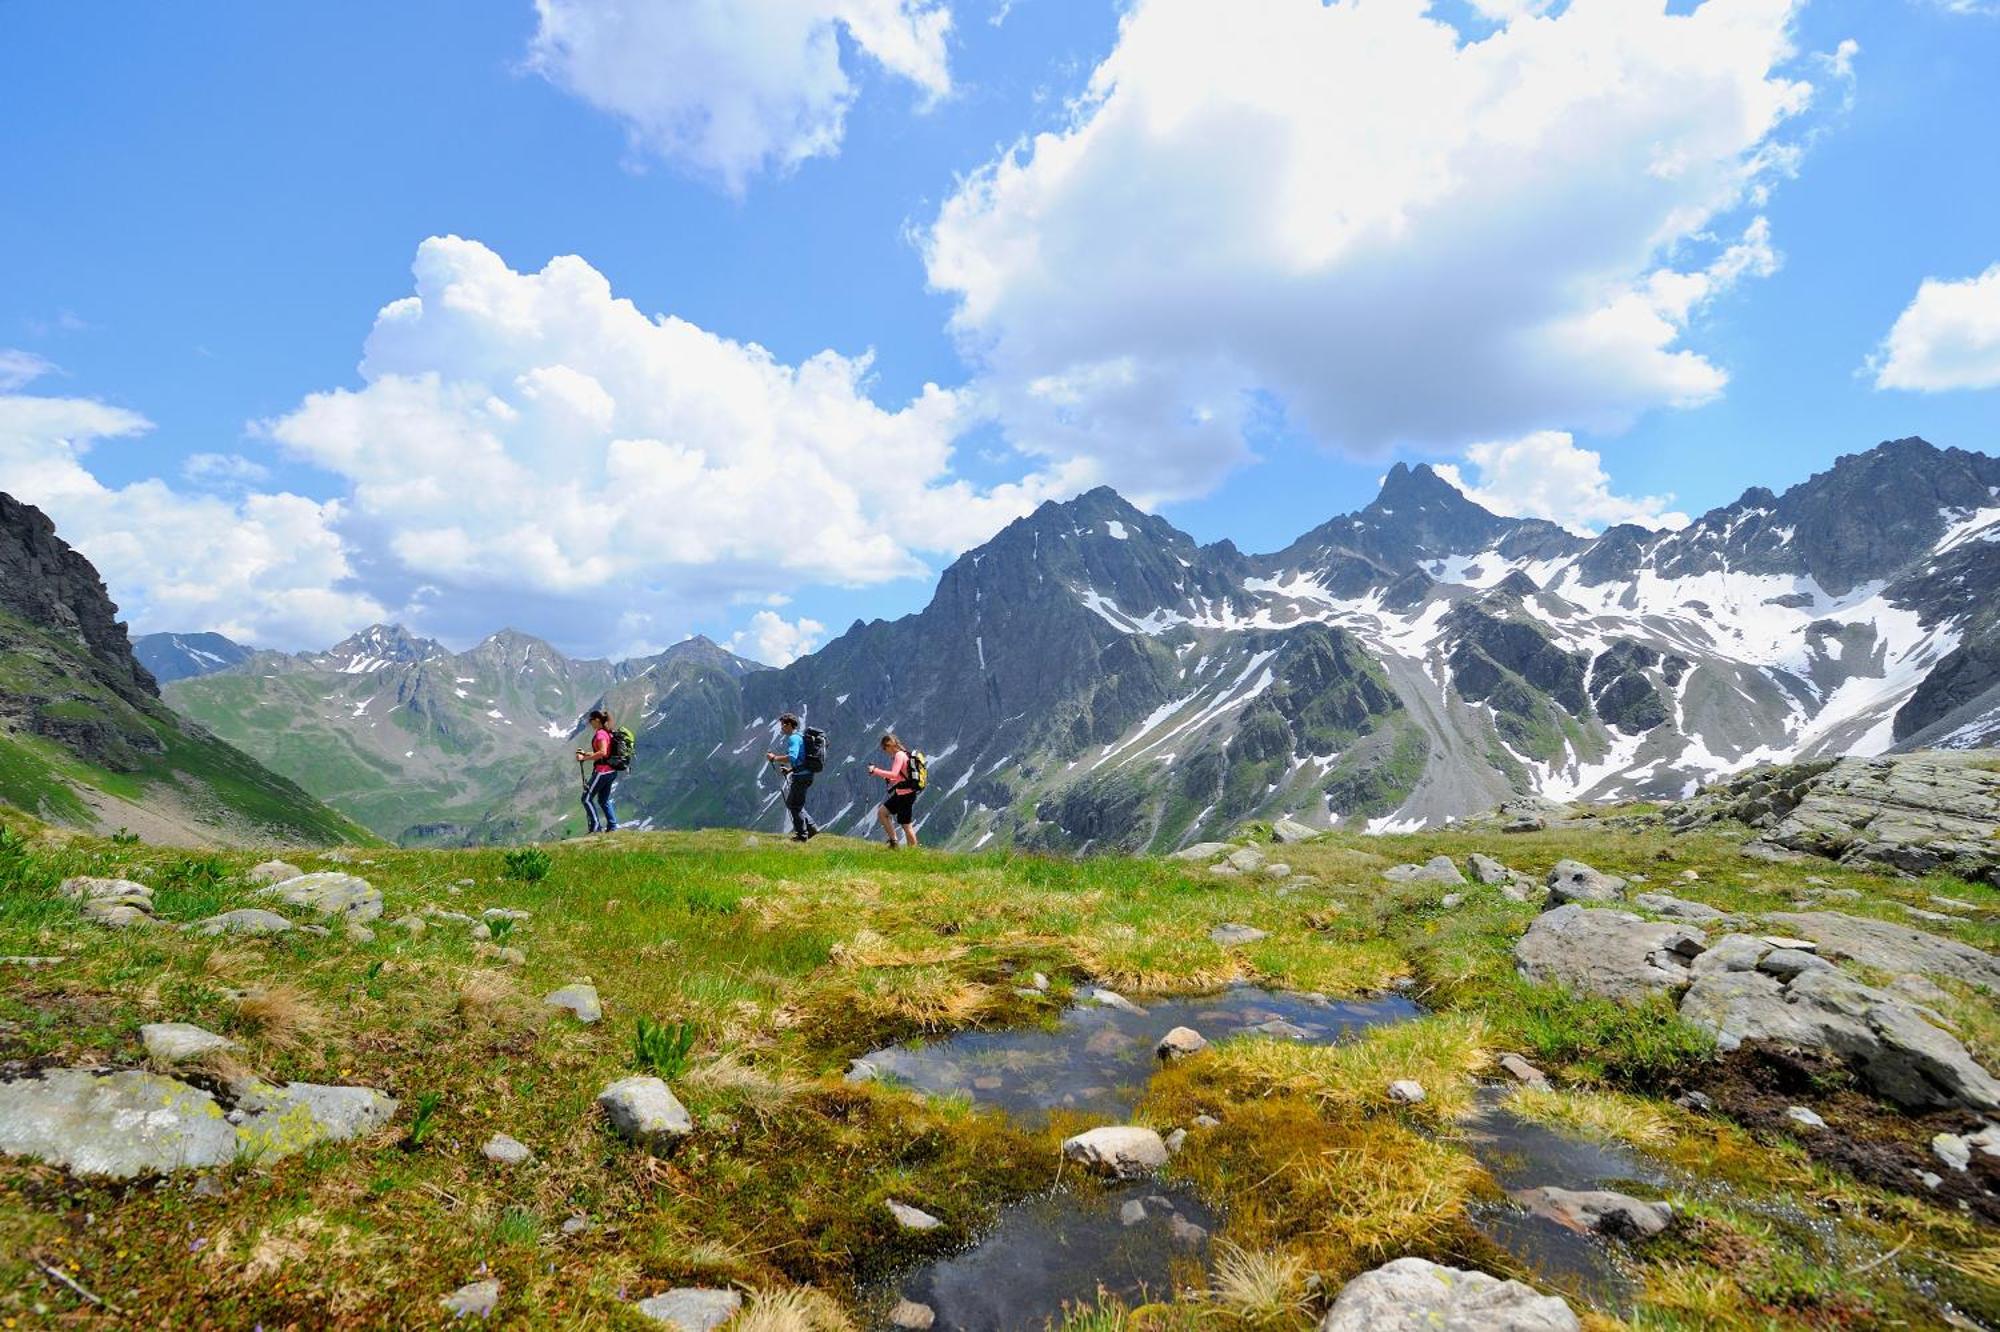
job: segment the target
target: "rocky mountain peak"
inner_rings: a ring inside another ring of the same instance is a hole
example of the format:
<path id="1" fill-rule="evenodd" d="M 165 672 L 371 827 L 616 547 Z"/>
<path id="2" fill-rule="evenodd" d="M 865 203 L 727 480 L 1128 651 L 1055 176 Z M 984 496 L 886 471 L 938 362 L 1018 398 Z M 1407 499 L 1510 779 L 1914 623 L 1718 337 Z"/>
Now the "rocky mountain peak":
<path id="1" fill-rule="evenodd" d="M 312 660 L 316 667 L 351 673 L 368 673 L 390 665 L 421 661 L 448 654 L 442 645 L 433 640 L 416 636 L 400 625 L 375 624 L 350 636 Z"/>
<path id="2" fill-rule="evenodd" d="M 117 608 L 92 564 L 56 535 L 53 521 L 36 508 L 0 492 L 0 610 L 82 648 L 103 667 L 108 682 L 125 697 L 158 697 L 158 687 L 152 675 L 134 658 L 126 626 L 117 619 Z"/>

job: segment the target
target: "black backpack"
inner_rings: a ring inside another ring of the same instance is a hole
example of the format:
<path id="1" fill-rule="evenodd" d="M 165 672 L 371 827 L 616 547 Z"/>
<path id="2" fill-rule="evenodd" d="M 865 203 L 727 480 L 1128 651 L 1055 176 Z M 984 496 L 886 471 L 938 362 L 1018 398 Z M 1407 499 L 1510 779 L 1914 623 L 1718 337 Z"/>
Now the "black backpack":
<path id="1" fill-rule="evenodd" d="M 806 772 L 818 773 L 824 770 L 826 751 L 826 735 L 820 728 L 808 727 L 803 732 L 803 747 L 800 767 Z"/>
<path id="2" fill-rule="evenodd" d="M 636 742 L 633 733 L 630 729 L 621 727 L 613 731 L 609 750 L 605 762 L 614 771 L 624 772 L 630 769 Z"/>

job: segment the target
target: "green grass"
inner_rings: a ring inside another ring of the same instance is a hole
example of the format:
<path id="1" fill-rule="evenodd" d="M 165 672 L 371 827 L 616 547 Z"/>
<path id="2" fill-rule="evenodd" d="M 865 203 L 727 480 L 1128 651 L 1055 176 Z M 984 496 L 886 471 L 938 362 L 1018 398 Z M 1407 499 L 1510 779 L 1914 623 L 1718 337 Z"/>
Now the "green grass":
<path id="1" fill-rule="evenodd" d="M 239 1040 L 238 1064 L 265 1077 L 377 1086 L 403 1101 L 397 1119 L 373 1138 L 222 1173 L 220 1193 L 83 1183 L 17 1160 L 0 1165 L 0 1318 L 78 1313 L 78 1304 L 29 1262 L 74 1262 L 81 1281 L 164 1327 L 429 1325 L 439 1296 L 486 1270 L 503 1282 L 503 1318 L 524 1327 L 637 1326 L 625 1302 L 680 1284 L 728 1285 L 758 1295 L 745 1327 L 877 1326 L 879 1282 L 976 1239 L 1004 1204 L 1055 1184 L 1057 1139 L 1073 1121 L 1030 1130 L 969 1102 L 842 1080 L 848 1060 L 889 1040 L 1048 1022 L 1081 986 L 1106 983 L 1138 998 L 1240 979 L 1354 997 L 1406 976 L 1431 1014 L 1334 1049 L 1255 1039 L 1226 1042 L 1157 1076 L 1135 1116 L 1164 1128 L 1215 1113 L 1170 1170 L 1219 1209 L 1231 1264 L 1186 1271 L 1187 1303 L 1079 1313 L 1075 1326 L 1309 1328 L 1346 1276 L 1403 1253 L 1510 1271 L 1468 1218 L 1493 1187 L 1451 1127 L 1499 1051 L 1527 1053 L 1561 1084 L 1520 1109 L 1565 1131 L 1639 1145 L 1731 1188 L 1730 1200 L 1675 1196 L 1692 1218 L 1676 1239 L 1632 1253 L 1636 1328 L 1922 1325 L 1929 1306 L 1892 1269 L 1842 1270 L 1805 1230 L 1770 1224 L 1739 1198 L 1801 1203 L 1907 1255 L 1960 1306 L 1994 1317 L 1992 1240 L 1958 1214 L 1827 1174 L 1797 1152 L 1667 1104 L 1657 1088 L 1710 1057 L 1710 1047 L 1663 1007 L 1622 1007 L 1517 980 L 1509 949 L 1535 911 L 1481 887 L 1447 911 L 1438 888 L 1385 884 L 1384 864 L 1483 849 L 1534 875 L 1565 855 L 1663 886 L 1688 867 L 1702 880 L 1673 890 L 1742 912 L 1788 910 L 1808 873 L 1868 895 L 1851 909 L 1885 915 L 1929 892 L 2000 903 L 1992 889 L 1902 882 L 1837 869 L 1744 862 L 1727 838 L 1617 825 L 1508 838 L 1459 830 L 1374 840 L 1335 835 L 1281 851 L 1314 885 L 1280 897 L 1270 882 L 1154 858 L 896 853 L 828 836 L 804 848 L 729 832 L 627 835 L 541 847 L 543 874 L 503 850 L 360 850 L 350 865 L 388 899 L 374 938 L 207 939 L 166 929 L 107 931 L 83 924 L 55 885 L 74 873 L 145 877 L 171 922 L 249 903 L 249 852 L 184 852 L 61 834 L 0 810 L 0 955 L 67 955 L 59 969 L 0 969 L 0 1060 L 137 1067 L 140 1023 L 189 1020 Z M 698 1128 L 678 1150 L 655 1158 L 610 1136 L 592 1104 L 598 1089 L 638 1067 L 667 1078 Z M 433 907 L 475 915 L 489 906 L 528 911 L 505 940 L 528 960 L 505 966 L 443 920 L 414 937 L 388 921 Z M 578 980 L 596 985 L 605 1020 L 583 1027 L 539 1000 Z M 1953 991 L 1961 1027 L 1981 1042 L 2000 1032 L 1989 996 Z M 928 1235 L 900 1231 L 881 1204 L 895 1196 L 946 1221 Z M 478 1150 L 497 1131 L 527 1143 L 535 1161 L 503 1169 Z M 1257 925 L 1270 937 L 1240 949 L 1213 945 L 1207 931 L 1223 920 Z M 1385 1084 L 1403 1076 L 1425 1083 L 1424 1104 L 1391 1105 Z M 1051 978 L 1048 998 L 1017 993 L 1032 970 Z M 560 1234 L 571 1215 L 592 1217 L 588 1233 Z"/>

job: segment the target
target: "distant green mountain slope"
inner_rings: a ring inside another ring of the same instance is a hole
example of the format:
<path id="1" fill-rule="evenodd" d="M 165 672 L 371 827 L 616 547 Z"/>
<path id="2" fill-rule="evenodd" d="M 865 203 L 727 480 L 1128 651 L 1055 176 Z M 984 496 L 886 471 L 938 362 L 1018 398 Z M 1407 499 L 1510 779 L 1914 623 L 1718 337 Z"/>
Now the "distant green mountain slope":
<path id="1" fill-rule="evenodd" d="M 129 830 L 155 842 L 329 844 L 370 838 L 364 829 L 213 735 L 179 718 L 159 699 L 153 679 L 132 657 L 125 630 L 92 566 L 57 537 L 51 522 L 37 510 L 0 494 L 0 800 L 57 823 L 101 831 Z"/>

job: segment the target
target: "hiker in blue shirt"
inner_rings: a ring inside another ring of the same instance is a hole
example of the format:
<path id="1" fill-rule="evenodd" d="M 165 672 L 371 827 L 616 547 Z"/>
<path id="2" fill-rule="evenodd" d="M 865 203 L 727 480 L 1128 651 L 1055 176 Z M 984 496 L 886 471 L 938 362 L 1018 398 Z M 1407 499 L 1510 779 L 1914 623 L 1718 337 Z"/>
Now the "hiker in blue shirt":
<path id="1" fill-rule="evenodd" d="M 807 747 L 797 715 L 786 713 L 779 718 L 782 752 L 768 751 L 766 760 L 777 764 L 786 776 L 785 805 L 792 822 L 792 840 L 803 843 L 818 835 L 820 830 L 805 810 L 805 802 L 815 774 L 815 769 L 807 760 Z"/>

